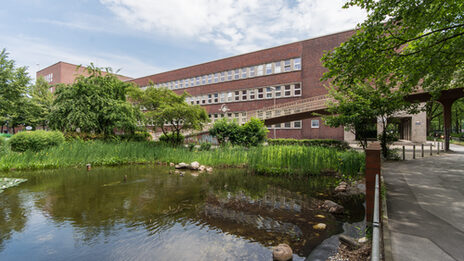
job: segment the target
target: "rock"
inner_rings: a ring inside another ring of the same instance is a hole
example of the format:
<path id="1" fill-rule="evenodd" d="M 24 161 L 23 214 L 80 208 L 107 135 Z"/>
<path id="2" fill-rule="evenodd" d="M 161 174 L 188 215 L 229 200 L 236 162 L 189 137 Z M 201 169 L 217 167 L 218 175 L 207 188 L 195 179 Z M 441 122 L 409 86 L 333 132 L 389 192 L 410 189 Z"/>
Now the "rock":
<path id="1" fill-rule="evenodd" d="M 202 165 L 197 169 L 201 172 L 205 171 L 206 167 L 203 165 Z"/>
<path id="2" fill-rule="evenodd" d="M 358 239 L 358 243 L 362 244 L 367 242 L 368 241 L 367 237 L 363 237 Z"/>
<path id="3" fill-rule="evenodd" d="M 174 167 L 176 165 L 174 163 L 170 162 L 169 165 L 170 167 Z"/>
<path id="4" fill-rule="evenodd" d="M 211 167 L 207 167 L 206 170 L 207 172 L 211 173 L 213 170 L 213 168 Z"/>
<path id="5" fill-rule="evenodd" d="M 358 249 L 360 246 L 356 239 L 353 238 L 349 236 L 345 235 L 340 235 L 339 238 L 340 242 L 348 247 L 349 249 L 354 250 Z"/>
<path id="6" fill-rule="evenodd" d="M 314 217 L 321 218 L 325 218 L 325 216 L 320 214 L 319 214 Z"/>
<path id="7" fill-rule="evenodd" d="M 175 165 L 175 168 L 178 169 L 185 169 L 189 167 L 189 164 L 187 164 L 183 162 L 182 162 L 177 165 Z"/>
<path id="8" fill-rule="evenodd" d="M 198 170 L 200 166 L 200 163 L 199 163 L 195 161 L 191 163 L 189 167 L 191 170 Z"/>
<path id="9" fill-rule="evenodd" d="M 281 261 L 285 261 L 293 259 L 292 258 L 293 254 L 292 250 L 289 245 L 285 244 L 279 244 L 279 245 L 273 248 L 273 260 Z"/>
<path id="10" fill-rule="evenodd" d="M 335 214 L 339 214 L 343 213 L 344 209 L 343 206 L 340 205 L 334 202 L 329 200 L 325 200 L 323 206 L 322 204 L 322 208 L 323 208 L 329 211 L 329 213 Z"/>
<path id="11" fill-rule="evenodd" d="M 313 227 L 314 229 L 319 230 L 325 230 L 327 226 L 327 225 L 323 223 L 319 223 L 315 225 L 313 225 Z"/>
<path id="12" fill-rule="evenodd" d="M 335 192 L 345 192 L 347 188 L 347 186 L 345 185 L 340 185 L 335 188 Z"/>

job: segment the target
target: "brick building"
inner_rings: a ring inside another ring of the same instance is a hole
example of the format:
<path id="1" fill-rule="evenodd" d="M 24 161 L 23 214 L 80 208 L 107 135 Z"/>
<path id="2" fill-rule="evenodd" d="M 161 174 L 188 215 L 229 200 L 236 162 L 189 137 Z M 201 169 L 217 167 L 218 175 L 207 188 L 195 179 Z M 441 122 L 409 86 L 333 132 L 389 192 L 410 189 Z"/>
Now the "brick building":
<path id="1" fill-rule="evenodd" d="M 84 75 L 87 76 L 88 74 L 84 67 L 80 67 L 77 65 L 60 61 L 50 66 L 40 70 L 36 74 L 37 78 L 41 76 L 45 78 L 45 79 L 50 85 L 50 91 L 53 92 L 55 91 L 55 85 L 59 83 L 68 84 L 73 83 L 76 77 L 80 75 Z M 115 75 L 120 79 L 124 81 L 134 79 L 126 76 L 119 75 Z M 107 72 L 102 72 L 104 76 Z"/>

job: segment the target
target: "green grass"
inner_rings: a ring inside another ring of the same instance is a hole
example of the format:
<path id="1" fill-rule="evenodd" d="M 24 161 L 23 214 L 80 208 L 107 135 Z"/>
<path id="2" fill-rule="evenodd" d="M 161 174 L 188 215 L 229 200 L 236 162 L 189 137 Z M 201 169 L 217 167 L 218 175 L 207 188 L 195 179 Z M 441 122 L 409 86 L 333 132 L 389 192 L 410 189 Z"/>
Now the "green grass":
<path id="1" fill-rule="evenodd" d="M 219 167 L 232 167 L 247 166 L 249 170 L 262 174 L 286 174 L 315 175 L 325 172 L 339 172 L 348 176 L 356 175 L 364 165 L 364 155 L 353 151 L 341 151 L 329 148 L 297 146 L 271 146 L 246 148 L 242 147 L 228 147 L 215 149 L 207 151 L 191 151 L 187 148 L 180 147 L 176 148 L 168 147 L 148 142 L 129 142 L 107 143 L 98 141 L 88 142 L 76 141 L 62 144 L 56 147 L 48 148 L 39 152 L 27 151 L 22 153 L 9 151 L 0 156 L 0 170 L 23 169 L 38 169 L 77 166 L 83 166 L 89 163 L 95 166 L 162 162 L 187 163 L 197 161 L 204 165 Z"/>

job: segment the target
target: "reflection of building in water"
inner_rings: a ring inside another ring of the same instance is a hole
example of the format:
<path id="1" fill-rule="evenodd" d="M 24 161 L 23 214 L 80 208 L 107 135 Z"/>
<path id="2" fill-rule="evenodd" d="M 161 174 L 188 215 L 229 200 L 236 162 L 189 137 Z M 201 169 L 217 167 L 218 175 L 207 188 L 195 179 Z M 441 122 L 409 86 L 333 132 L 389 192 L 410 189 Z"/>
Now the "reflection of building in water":
<path id="1" fill-rule="evenodd" d="M 203 210 L 199 212 L 199 218 L 210 226 L 220 229 L 224 232 L 240 236 L 252 241 L 256 241 L 266 246 L 272 246 L 281 243 L 286 243 L 290 244 L 295 253 L 302 256 L 308 255 L 315 246 L 319 245 L 325 237 L 334 234 L 340 229 L 334 217 L 327 213 L 323 213 L 318 207 L 319 203 L 316 199 L 312 198 L 285 190 L 274 188 L 269 188 L 268 192 L 259 198 L 253 198 L 241 192 L 235 193 L 223 193 L 221 197 L 214 193 L 210 193 L 207 198 Z M 313 229 L 313 225 L 319 223 L 323 223 L 327 224 L 327 229 L 322 231 Z M 321 213 L 326 218 L 319 218 L 315 216 Z"/>

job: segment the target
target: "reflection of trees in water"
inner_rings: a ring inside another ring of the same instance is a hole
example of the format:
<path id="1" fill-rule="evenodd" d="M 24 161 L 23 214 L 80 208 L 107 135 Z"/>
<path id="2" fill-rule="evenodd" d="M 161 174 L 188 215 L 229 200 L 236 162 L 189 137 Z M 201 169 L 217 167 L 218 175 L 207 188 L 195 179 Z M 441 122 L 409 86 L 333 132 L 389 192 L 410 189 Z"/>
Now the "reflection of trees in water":
<path id="1" fill-rule="evenodd" d="M 0 252 L 3 250 L 5 241 L 9 240 L 14 232 L 21 232 L 24 228 L 27 221 L 27 211 L 23 204 L 23 200 L 21 199 L 19 194 L 12 191 L 7 191 L 0 194 Z"/>

